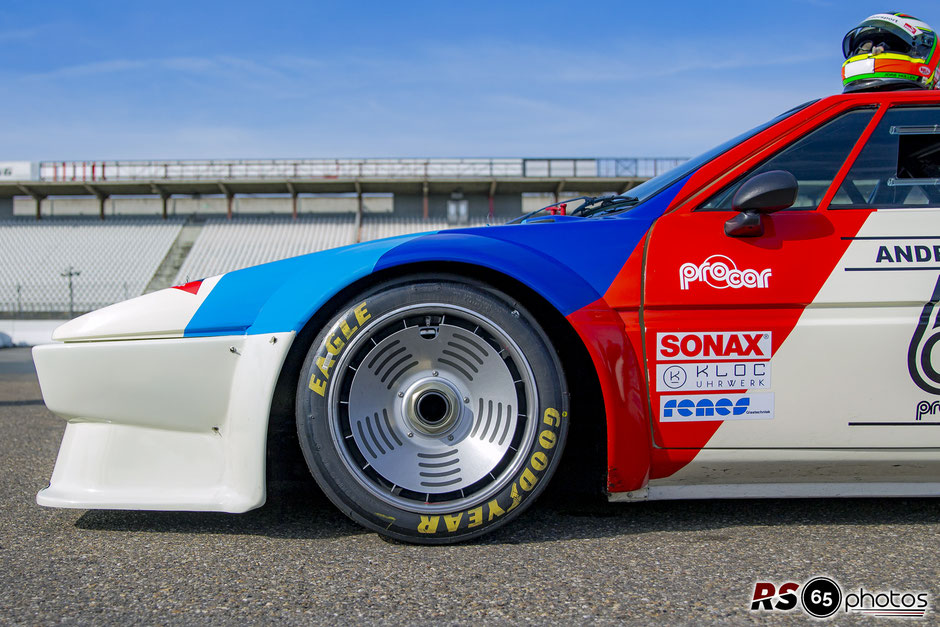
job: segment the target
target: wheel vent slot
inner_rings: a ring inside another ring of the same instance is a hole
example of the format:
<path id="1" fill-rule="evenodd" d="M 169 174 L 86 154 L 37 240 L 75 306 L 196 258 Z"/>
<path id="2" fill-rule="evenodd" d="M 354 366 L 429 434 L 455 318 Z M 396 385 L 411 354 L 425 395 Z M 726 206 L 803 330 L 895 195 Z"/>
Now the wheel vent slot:
<path id="1" fill-rule="evenodd" d="M 413 367 L 418 365 L 420 363 L 417 361 L 413 361 L 400 369 L 395 375 L 391 377 L 386 386 L 386 389 L 390 390 L 397 382 L 403 374 L 404 374 Z M 405 360 L 413 358 L 414 357 L 410 354 L 406 356 Z M 384 376 L 383 379 L 384 382 Z"/>
<path id="2" fill-rule="evenodd" d="M 388 354 L 388 355 L 379 365 L 374 371 L 377 377 L 381 374 L 384 368 L 386 374 L 382 375 L 382 379 L 383 384 L 386 380 L 395 369 L 410 358 L 412 357 L 405 347 L 401 347 Z M 403 357 L 401 353 L 407 353 Z M 392 364 L 389 366 L 389 361 Z"/>
<path id="3" fill-rule="evenodd" d="M 460 373 L 470 381 L 472 382 L 474 378 L 472 374 L 468 371 L 461 365 L 451 360 L 442 357 L 438 361 L 443 364 L 452 368 Z M 444 353 L 446 354 L 450 352 L 445 350 Z"/>
<path id="4" fill-rule="evenodd" d="M 446 349 L 442 351 L 442 354 L 455 359 L 466 365 L 466 367 L 473 371 L 473 373 L 478 373 L 479 371 L 478 367 L 466 357 L 463 355 Z"/>
<path id="5" fill-rule="evenodd" d="M 484 361 L 477 353 L 466 346 L 452 341 L 450 341 L 446 344 L 451 347 L 459 350 L 464 352 L 476 361 L 479 365 L 483 365 Z M 459 335 L 455 334 L 455 338 L 460 337 Z M 478 372 L 476 368 L 474 368 L 474 372 Z"/>
<path id="6" fill-rule="evenodd" d="M 368 364 L 368 369 L 373 369 L 377 361 L 398 345 L 401 343 L 397 339 L 390 342 L 375 354 Z M 386 362 L 383 362 L 379 367 L 374 370 L 378 375 L 378 373 Z M 400 353 L 401 348 L 400 346 L 399 351 Z"/>
<path id="7" fill-rule="evenodd" d="M 398 446 L 402 446 L 402 442 L 399 438 L 392 426 L 389 418 L 387 409 L 383 409 L 383 416 L 385 424 L 391 436 L 395 441 Z"/>
<path id="8" fill-rule="evenodd" d="M 458 449 L 452 449 L 446 452 L 435 454 L 420 453 L 416 454 L 419 459 L 418 466 L 423 469 L 418 473 L 422 478 L 430 479 L 419 483 L 424 487 L 445 487 L 455 485 L 461 482 L 462 478 L 458 476 L 452 479 L 446 478 L 461 474 L 461 467 L 447 468 L 451 466 L 459 464 L 459 457 L 454 457 L 458 454 Z"/>
<path id="9" fill-rule="evenodd" d="M 483 418 L 484 412 L 484 404 L 485 402 L 483 398 L 479 398 L 479 408 L 477 413 L 475 422 L 470 434 L 470 438 L 475 437 L 480 427 Z"/>
<path id="10" fill-rule="evenodd" d="M 360 437 L 360 440 L 366 448 L 367 452 L 371 455 L 373 459 L 376 459 L 378 456 L 370 446 L 365 434 L 361 420 L 356 422 Z"/>
<path id="11" fill-rule="evenodd" d="M 382 426 L 382 422 L 379 418 L 378 412 L 373 415 L 376 429 L 384 442 L 389 451 L 395 450 L 389 439 L 386 435 L 384 431 Z M 390 432 L 391 430 L 389 425 Z"/>
<path id="12" fill-rule="evenodd" d="M 383 410 L 381 418 L 377 412 L 370 416 L 366 416 L 364 420 L 357 420 L 357 427 L 362 444 L 373 459 L 377 459 L 379 454 L 384 455 L 388 452 L 394 451 L 396 447 L 392 444 L 392 440 L 401 448 L 402 443 L 392 426 L 388 416 L 387 410 Z"/>
<path id="13" fill-rule="evenodd" d="M 487 357 L 489 353 L 484 346 L 479 343 L 475 340 L 469 337 L 459 333 L 454 333 L 452 337 L 456 340 L 461 340 L 480 353 L 483 357 Z M 481 365 L 483 362 L 481 359 L 480 361 Z"/>

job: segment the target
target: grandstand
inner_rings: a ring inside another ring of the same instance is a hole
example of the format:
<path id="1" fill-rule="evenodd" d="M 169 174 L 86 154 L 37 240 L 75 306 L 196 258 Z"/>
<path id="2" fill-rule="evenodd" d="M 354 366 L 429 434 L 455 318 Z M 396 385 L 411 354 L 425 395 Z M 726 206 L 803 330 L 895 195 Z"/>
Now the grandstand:
<path id="1" fill-rule="evenodd" d="M 44 312 L 87 311 L 142 294 L 181 231 L 183 220 L 152 219 L 117 219 L 102 223 L 78 219 L 50 220 L 40 223 L 30 220 L 0 220 L 0 311 L 16 314 Z M 68 276 L 62 276 L 70 267 L 74 273 L 72 295 L 70 300 Z"/>
<path id="2" fill-rule="evenodd" d="M 683 161 L 679 159 L 624 159 L 426 159 L 116 162 L 44 162 L 10 169 L 14 172 L 32 172 L 30 179 L 0 176 L 0 318 L 60 317 L 89 311 L 157 289 L 258 264 L 353 243 L 411 233 L 500 223 L 534 209 L 577 194 L 621 193 Z"/>
<path id="3" fill-rule="evenodd" d="M 449 224 L 445 219 L 430 219 L 426 221 L 420 218 L 392 216 L 366 216 L 363 220 L 361 230 L 361 241 L 366 241 L 415 233 L 448 229 L 458 225 Z M 504 219 L 480 217 L 471 217 L 466 225 L 459 225 L 464 228 L 491 225 L 504 223 Z"/>
<path id="4" fill-rule="evenodd" d="M 244 218 L 232 221 L 224 218 L 215 218 L 207 220 L 186 259 L 176 274 L 175 283 L 179 284 L 233 270 L 299 255 L 350 244 L 356 241 L 354 216 L 303 218 L 295 221 L 289 218 Z"/>
<path id="5" fill-rule="evenodd" d="M 31 317 L 50 313 L 86 312 L 157 289 L 276 260 L 379 238 L 451 228 L 487 225 L 488 219 L 477 218 L 464 225 L 448 224 L 446 220 L 393 216 L 365 216 L 358 227 L 354 214 L 307 217 L 262 216 L 197 219 L 121 218 L 104 221 L 77 218 L 34 220 L 21 218 L 0 221 L 0 314 Z M 68 270 L 73 271 L 70 293 Z"/>
<path id="6" fill-rule="evenodd" d="M 424 220 L 420 218 L 392 216 L 364 216 L 358 234 L 354 216 L 330 216 L 293 219 L 278 217 L 255 217 L 230 220 L 223 218 L 209 218 L 206 222 L 188 255 L 175 276 L 175 284 L 281 259 L 371 240 L 408 234 L 447 229 L 455 227 L 444 220 Z M 485 226 L 487 219 L 474 219 L 464 226 Z"/>

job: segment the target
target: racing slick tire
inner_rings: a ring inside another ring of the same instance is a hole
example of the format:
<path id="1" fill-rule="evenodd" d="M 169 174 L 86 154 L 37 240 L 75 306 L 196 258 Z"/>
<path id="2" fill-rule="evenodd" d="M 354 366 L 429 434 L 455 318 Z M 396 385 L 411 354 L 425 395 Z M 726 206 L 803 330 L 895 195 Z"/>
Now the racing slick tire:
<path id="1" fill-rule="evenodd" d="M 301 372 L 296 399 L 297 427 L 302 450 L 311 473 L 330 500 L 353 520 L 386 536 L 411 543 L 442 544 L 467 540 L 491 531 L 515 518 L 541 493 L 560 461 L 568 429 L 568 394 L 562 366 L 545 333 L 524 307 L 502 292 L 459 277 L 415 277 L 365 293 L 340 309 L 312 342 Z"/>

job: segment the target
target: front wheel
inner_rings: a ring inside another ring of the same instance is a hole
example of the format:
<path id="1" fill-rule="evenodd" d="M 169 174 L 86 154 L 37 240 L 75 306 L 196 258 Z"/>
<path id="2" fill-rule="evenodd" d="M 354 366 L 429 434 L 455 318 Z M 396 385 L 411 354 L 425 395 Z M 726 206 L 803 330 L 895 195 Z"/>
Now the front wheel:
<path id="1" fill-rule="evenodd" d="M 444 543 L 470 539 L 496 528 L 518 515 L 544 489 L 560 458 L 568 428 L 567 392 L 561 365 L 546 336 L 528 312 L 503 293 L 457 280 L 416 280 L 368 293 L 346 305 L 314 340 L 303 367 L 296 401 L 298 432 L 308 467 L 327 496 L 354 520 L 385 535 L 409 542 Z"/>

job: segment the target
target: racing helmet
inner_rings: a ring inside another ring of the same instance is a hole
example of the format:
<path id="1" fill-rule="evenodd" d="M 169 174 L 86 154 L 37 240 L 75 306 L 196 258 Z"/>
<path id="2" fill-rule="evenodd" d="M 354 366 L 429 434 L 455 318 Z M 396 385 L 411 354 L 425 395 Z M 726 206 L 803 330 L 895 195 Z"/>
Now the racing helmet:
<path id="1" fill-rule="evenodd" d="M 910 89 L 938 89 L 940 54 L 937 49 L 937 35 L 928 24 L 912 16 L 901 13 L 880 13 L 867 18 L 845 35 L 843 42 L 843 52 L 846 60 L 842 67 L 844 92 Z"/>

